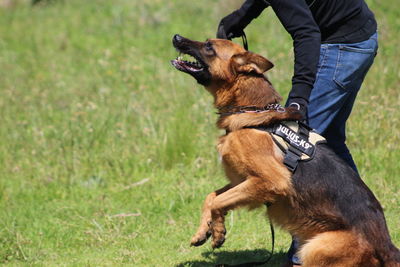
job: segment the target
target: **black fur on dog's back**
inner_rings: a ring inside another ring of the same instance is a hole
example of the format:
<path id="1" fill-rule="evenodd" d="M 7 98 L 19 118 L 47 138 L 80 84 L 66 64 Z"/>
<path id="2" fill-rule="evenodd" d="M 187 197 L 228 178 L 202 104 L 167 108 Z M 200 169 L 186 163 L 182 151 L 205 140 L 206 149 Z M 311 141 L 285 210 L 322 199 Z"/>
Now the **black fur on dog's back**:
<path id="1" fill-rule="evenodd" d="M 329 230 L 342 230 L 351 229 L 351 226 L 357 226 L 356 231 L 360 233 L 375 249 L 377 258 L 382 262 L 396 262 L 400 263 L 400 252 L 391 241 L 388 231 L 382 208 L 372 192 L 365 184 L 354 170 L 344 161 L 340 158 L 325 144 L 318 144 L 314 159 L 310 161 L 301 162 L 292 177 L 292 182 L 298 197 L 294 200 L 296 208 L 305 214 L 317 223 L 322 220 Z M 331 213 L 325 217 L 320 212 L 326 210 L 338 215 L 333 217 Z M 313 215 L 312 211 L 319 211 Z"/>

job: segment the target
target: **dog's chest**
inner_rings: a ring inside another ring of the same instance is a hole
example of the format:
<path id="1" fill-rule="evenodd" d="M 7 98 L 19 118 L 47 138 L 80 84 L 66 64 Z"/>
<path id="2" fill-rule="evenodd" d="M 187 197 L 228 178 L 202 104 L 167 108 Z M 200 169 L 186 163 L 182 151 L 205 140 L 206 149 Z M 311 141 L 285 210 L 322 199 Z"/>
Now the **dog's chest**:
<path id="1" fill-rule="evenodd" d="M 220 137 L 219 137 L 217 145 L 217 150 L 219 157 L 220 160 L 222 160 L 222 154 L 224 145 L 226 138 L 226 136 L 222 136 Z"/>
<path id="2" fill-rule="evenodd" d="M 237 158 L 238 154 L 232 148 L 231 140 L 228 139 L 227 136 L 220 136 L 217 146 L 218 155 L 224 169 L 227 178 L 228 178 L 232 185 L 236 185 L 244 181 L 246 176 L 245 172 L 239 159 Z"/>
<path id="3" fill-rule="evenodd" d="M 230 138 L 229 139 L 227 135 L 223 136 L 221 136 L 218 141 L 217 148 L 219 158 L 223 165 L 226 166 L 235 165 L 235 160 L 233 159 L 234 157 L 235 152 L 232 146 Z"/>
<path id="4" fill-rule="evenodd" d="M 223 136 L 219 138 L 217 146 L 218 157 L 224 168 L 228 167 L 232 167 L 233 163 L 232 162 L 231 156 L 232 158 L 232 152 L 230 148 L 229 147 L 229 142 L 226 137 L 227 136 Z"/>

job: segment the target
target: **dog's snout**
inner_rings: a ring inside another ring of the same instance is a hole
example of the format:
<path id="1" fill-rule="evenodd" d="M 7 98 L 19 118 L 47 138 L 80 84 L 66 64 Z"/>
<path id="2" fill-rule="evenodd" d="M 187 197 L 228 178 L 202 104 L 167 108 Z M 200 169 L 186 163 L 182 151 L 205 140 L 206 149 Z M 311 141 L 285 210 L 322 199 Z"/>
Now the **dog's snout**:
<path id="1" fill-rule="evenodd" d="M 178 44 L 178 43 L 182 42 L 182 41 L 184 38 L 178 34 L 175 34 L 173 38 L 173 42 L 174 44 Z"/>
<path id="2" fill-rule="evenodd" d="M 184 38 L 178 34 L 175 34 L 173 38 L 175 40 L 173 41 L 178 41 L 178 42 L 182 40 Z"/>

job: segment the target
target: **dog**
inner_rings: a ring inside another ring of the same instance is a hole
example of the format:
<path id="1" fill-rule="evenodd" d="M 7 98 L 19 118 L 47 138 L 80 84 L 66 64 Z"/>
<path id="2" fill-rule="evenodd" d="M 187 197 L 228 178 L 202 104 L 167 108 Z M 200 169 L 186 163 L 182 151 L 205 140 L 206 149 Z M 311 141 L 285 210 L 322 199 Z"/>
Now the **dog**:
<path id="1" fill-rule="evenodd" d="M 202 246 L 211 235 L 213 248 L 218 248 L 224 243 L 226 232 L 224 222 L 227 211 L 240 207 L 256 208 L 268 202 L 267 214 L 270 220 L 298 238 L 300 245 L 299 255 L 305 267 L 374 266 L 400 267 L 400 252 L 392 242 L 387 227 L 382 208 L 375 196 L 355 172 L 324 143 L 317 144 L 313 160 L 299 162 L 293 174 L 284 164 L 284 153 L 274 141 L 272 135 L 258 127 L 269 127 L 281 122 L 298 120 L 302 117 L 297 110 L 290 108 L 272 108 L 265 110 L 267 106 L 276 106 L 282 99 L 264 73 L 274 66 L 271 62 L 260 55 L 247 51 L 239 45 L 228 40 L 218 39 L 209 39 L 204 42 L 190 40 L 179 35 L 174 35 L 172 42 L 178 53 L 191 56 L 193 61 L 184 60 L 181 56 L 171 62 L 175 68 L 194 77 L 214 97 L 214 104 L 220 112 L 216 127 L 226 130 L 226 135 L 219 137 L 217 149 L 222 159 L 222 164 L 229 182 L 226 186 L 211 193 L 207 196 L 204 203 L 199 228 L 190 241 L 192 246 Z M 245 110 L 248 107 L 255 107 L 256 111 Z"/>

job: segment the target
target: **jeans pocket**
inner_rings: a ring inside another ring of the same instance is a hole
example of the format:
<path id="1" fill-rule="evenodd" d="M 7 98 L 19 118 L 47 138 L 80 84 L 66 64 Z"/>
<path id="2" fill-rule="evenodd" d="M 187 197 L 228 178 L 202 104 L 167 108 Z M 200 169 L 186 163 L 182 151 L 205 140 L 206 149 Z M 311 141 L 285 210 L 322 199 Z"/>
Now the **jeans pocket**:
<path id="1" fill-rule="evenodd" d="M 338 55 L 336 66 L 333 79 L 341 88 L 348 90 L 354 88 L 358 90 L 366 74 L 373 62 L 376 52 L 376 48 L 364 48 L 354 45 L 340 45 Z"/>

